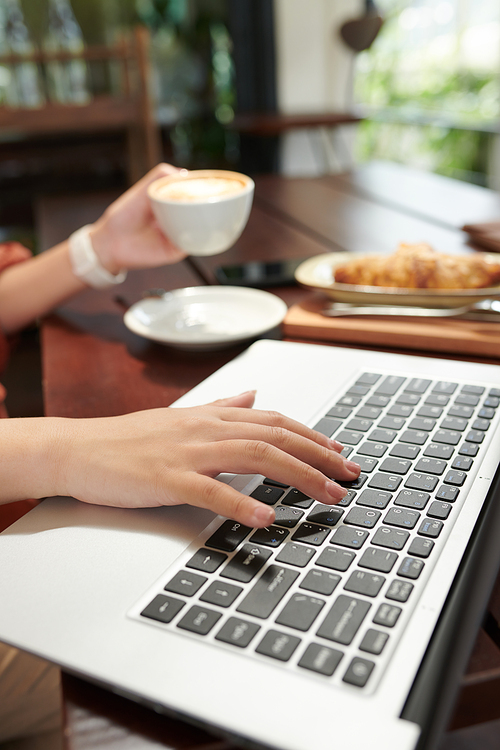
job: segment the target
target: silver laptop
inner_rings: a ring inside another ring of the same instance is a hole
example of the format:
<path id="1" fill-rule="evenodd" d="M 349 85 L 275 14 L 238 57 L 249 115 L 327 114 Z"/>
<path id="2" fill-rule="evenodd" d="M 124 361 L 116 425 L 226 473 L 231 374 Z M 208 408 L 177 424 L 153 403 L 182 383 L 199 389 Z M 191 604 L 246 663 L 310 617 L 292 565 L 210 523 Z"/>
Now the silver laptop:
<path id="1" fill-rule="evenodd" d="M 500 381 L 495 366 L 262 339 L 178 401 L 177 406 L 192 406 L 256 387 L 258 408 L 278 410 L 341 440 L 350 457 L 361 464 L 362 474 L 339 505 L 327 507 L 270 477 L 221 475 L 222 480 L 276 508 L 276 524 L 258 531 L 191 507 L 129 510 L 90 506 L 70 498 L 49 498 L 0 536 L 0 639 L 59 664 L 67 670 L 162 711 L 173 713 L 247 745 L 289 750 L 341 747 L 346 750 L 430 748 L 443 729 L 499 564 L 500 502 L 497 471 L 500 454 Z"/>

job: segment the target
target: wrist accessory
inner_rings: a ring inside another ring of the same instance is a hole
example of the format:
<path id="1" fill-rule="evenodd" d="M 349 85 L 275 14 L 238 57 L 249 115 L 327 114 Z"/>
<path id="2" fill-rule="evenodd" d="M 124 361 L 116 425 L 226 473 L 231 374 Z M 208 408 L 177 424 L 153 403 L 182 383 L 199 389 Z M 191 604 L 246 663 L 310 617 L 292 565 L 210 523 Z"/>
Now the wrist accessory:
<path id="1" fill-rule="evenodd" d="M 86 225 L 73 233 L 69 238 L 69 250 L 70 260 L 73 272 L 80 279 L 93 288 L 103 289 L 123 282 L 127 275 L 127 271 L 121 271 L 116 275 L 114 275 L 104 268 L 94 250 L 90 234 L 93 225 Z"/>

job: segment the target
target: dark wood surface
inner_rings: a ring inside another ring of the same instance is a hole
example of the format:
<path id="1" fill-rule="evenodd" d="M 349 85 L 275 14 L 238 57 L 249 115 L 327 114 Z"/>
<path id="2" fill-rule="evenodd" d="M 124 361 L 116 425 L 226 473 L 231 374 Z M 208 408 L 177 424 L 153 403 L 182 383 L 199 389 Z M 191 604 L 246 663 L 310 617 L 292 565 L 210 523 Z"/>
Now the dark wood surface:
<path id="1" fill-rule="evenodd" d="M 467 221 L 492 217 L 499 198 L 495 193 L 441 178 L 404 171 L 405 199 L 391 183 L 395 176 L 394 165 L 367 165 L 350 174 L 316 179 L 287 179 L 271 176 L 258 177 L 255 204 L 248 226 L 237 244 L 223 256 L 192 260 L 159 270 L 130 273 L 123 287 L 105 292 L 87 291 L 42 322 L 43 361 L 46 414 L 73 417 L 110 415 L 143 408 L 167 405 L 241 351 L 242 345 L 217 352 L 183 352 L 136 337 L 124 327 L 122 317 L 125 308 L 142 297 L 144 290 L 159 287 L 169 289 L 215 282 L 213 271 L 216 265 L 246 260 L 309 256 L 334 250 L 392 251 L 399 241 L 430 241 L 439 251 L 470 252 L 466 235 L 457 228 Z M 65 736 L 68 750 L 144 748 L 154 744 L 169 748 L 226 749 L 231 746 L 177 721 L 159 715 L 67 674 L 64 678 Z M 500 586 L 498 582 L 489 607 L 490 617 L 478 636 L 457 701 L 455 714 L 445 740 L 447 750 L 472 750 L 475 744 L 465 744 L 459 727 L 470 726 L 500 718 L 500 703 L 497 698 L 500 685 Z M 68 236 L 74 229 L 97 218 L 114 196 L 105 193 L 99 195 L 40 198 L 37 214 L 41 247 L 47 248 Z M 294 286 L 273 290 L 290 305 L 306 297 L 311 292 Z M 443 220 L 436 207 L 444 199 Z M 455 203 L 456 217 L 450 209 Z M 434 183 L 434 198 L 429 193 Z"/>

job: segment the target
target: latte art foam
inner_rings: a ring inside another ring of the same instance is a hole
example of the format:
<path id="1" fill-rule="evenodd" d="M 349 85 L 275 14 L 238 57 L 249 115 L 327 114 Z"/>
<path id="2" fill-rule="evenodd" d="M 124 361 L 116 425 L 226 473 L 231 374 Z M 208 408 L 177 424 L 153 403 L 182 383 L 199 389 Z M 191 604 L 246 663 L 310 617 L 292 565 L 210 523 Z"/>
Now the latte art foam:
<path id="1" fill-rule="evenodd" d="M 165 200 L 180 201 L 199 201 L 208 200 L 212 198 L 220 198 L 232 195 L 242 191 L 247 185 L 241 180 L 224 177 L 208 176 L 201 178 L 186 179 L 169 182 L 161 186 L 158 190 L 158 198 Z"/>

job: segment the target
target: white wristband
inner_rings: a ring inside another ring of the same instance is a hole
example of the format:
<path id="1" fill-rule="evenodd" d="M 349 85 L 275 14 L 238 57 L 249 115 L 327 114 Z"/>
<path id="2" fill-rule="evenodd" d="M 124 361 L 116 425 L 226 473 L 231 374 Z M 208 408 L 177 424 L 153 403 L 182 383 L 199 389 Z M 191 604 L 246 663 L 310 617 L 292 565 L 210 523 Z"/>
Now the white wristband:
<path id="1" fill-rule="evenodd" d="M 127 275 L 127 271 L 120 271 L 117 275 L 113 275 L 102 266 L 98 257 L 94 250 L 90 234 L 93 225 L 86 225 L 73 233 L 69 238 L 69 250 L 70 260 L 73 272 L 80 279 L 93 288 L 103 289 L 123 282 Z"/>

